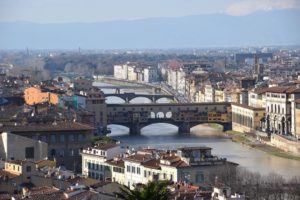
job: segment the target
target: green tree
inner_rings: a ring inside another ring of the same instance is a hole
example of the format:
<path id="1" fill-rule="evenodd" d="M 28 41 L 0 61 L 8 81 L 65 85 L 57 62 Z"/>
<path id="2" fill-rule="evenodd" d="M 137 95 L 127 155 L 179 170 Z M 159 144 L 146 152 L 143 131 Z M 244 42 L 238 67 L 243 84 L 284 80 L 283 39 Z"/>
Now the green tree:
<path id="1" fill-rule="evenodd" d="M 121 186 L 120 188 L 120 192 L 116 193 L 117 194 L 119 198 L 126 200 L 166 200 L 170 199 L 171 194 L 169 189 L 167 187 L 170 183 L 167 181 L 159 181 L 157 182 L 149 182 L 148 184 L 144 185 L 140 188 L 136 188 L 132 190 L 129 187 L 125 186 Z"/>

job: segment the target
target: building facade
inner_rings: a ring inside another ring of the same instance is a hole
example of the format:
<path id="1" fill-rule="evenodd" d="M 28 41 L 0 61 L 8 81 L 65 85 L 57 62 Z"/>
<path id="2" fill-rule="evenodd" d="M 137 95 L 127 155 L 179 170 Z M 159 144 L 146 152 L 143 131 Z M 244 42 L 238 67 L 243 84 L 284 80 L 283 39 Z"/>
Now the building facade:
<path id="1" fill-rule="evenodd" d="M 5 132 L 4 133 L 0 133 L 0 157 L 5 160 L 27 160 L 36 161 L 44 159 L 48 156 L 48 144 L 39 140 L 36 140 L 18 135 Z"/>
<path id="2" fill-rule="evenodd" d="M 28 105 L 33 105 L 43 103 L 48 103 L 53 104 L 55 105 L 59 103 L 59 94 L 58 94 L 51 92 L 43 91 L 41 88 L 37 87 L 29 87 L 24 90 L 24 95 L 25 103 Z"/>
<path id="3" fill-rule="evenodd" d="M 255 132 L 255 131 L 260 129 L 261 127 L 262 120 L 264 119 L 265 115 L 265 109 L 263 108 L 258 108 L 247 106 L 247 105 L 232 103 L 232 130 L 240 132 Z"/>
<path id="4" fill-rule="evenodd" d="M 93 147 L 89 147 L 82 150 L 81 154 L 82 158 L 82 174 L 87 177 L 99 180 L 111 180 L 112 178 L 112 174 L 113 166 L 110 166 L 106 161 L 112 159 L 119 154 L 120 154 L 124 153 L 124 149 L 122 149 L 120 145 L 112 143 L 113 144 L 100 144 Z"/>
<path id="5" fill-rule="evenodd" d="M 91 148 L 83 151 L 83 174 L 90 177 L 98 179 L 102 177 L 105 179 L 110 179 L 114 182 L 125 185 L 131 188 L 135 188 L 138 184 L 146 184 L 150 181 L 167 180 L 178 182 L 182 182 L 191 183 L 195 185 L 203 185 L 210 182 L 211 175 L 229 166 L 234 169 L 238 165 L 212 155 L 211 152 L 211 148 L 205 147 L 192 147 L 180 148 L 176 150 L 166 151 L 154 149 L 144 149 L 136 151 L 128 151 L 120 156 L 120 150 L 112 143 L 113 148 L 117 149 L 115 157 L 111 159 L 102 155 L 96 155 L 96 148 Z M 104 173 L 95 166 L 100 165 L 106 166 L 108 171 Z M 101 175 L 96 175 L 97 173 L 103 174 Z"/>
<path id="6" fill-rule="evenodd" d="M 50 159 L 56 159 L 58 165 L 64 165 L 68 169 L 75 171 L 81 170 L 81 161 L 80 150 L 86 147 L 91 146 L 92 140 L 94 133 L 94 128 L 88 125 L 75 122 L 55 122 L 52 124 L 34 124 L 28 125 L 6 126 L 0 127 L 0 132 L 10 132 L 13 134 L 29 138 L 36 140 L 39 140 L 48 144 L 48 150 L 47 157 Z"/>

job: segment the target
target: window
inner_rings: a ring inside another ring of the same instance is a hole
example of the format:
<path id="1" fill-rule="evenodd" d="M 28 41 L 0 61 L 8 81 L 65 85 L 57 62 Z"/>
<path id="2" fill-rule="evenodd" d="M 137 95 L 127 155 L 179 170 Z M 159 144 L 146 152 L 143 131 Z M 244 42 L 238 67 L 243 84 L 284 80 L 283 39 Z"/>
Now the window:
<path id="1" fill-rule="evenodd" d="M 64 157 L 64 150 L 63 149 L 59 151 L 59 155 L 60 157 Z"/>
<path id="2" fill-rule="evenodd" d="M 65 136 L 64 135 L 60 135 L 60 142 L 63 143 L 65 142 Z"/>
<path id="3" fill-rule="evenodd" d="M 132 166 L 132 173 L 135 173 L 135 167 Z"/>
<path id="4" fill-rule="evenodd" d="M 44 135 L 41 136 L 41 141 L 46 142 L 47 141 L 47 137 Z"/>
<path id="5" fill-rule="evenodd" d="M 197 172 L 196 177 L 196 182 L 199 183 L 203 183 L 204 181 L 204 176 L 203 172 L 199 171 L 201 172 Z"/>
<path id="6" fill-rule="evenodd" d="M 144 177 L 147 177 L 147 172 L 148 171 L 144 170 Z"/>
<path id="7" fill-rule="evenodd" d="M 56 137 L 53 133 L 50 137 L 51 143 L 56 143 Z"/>
<path id="8" fill-rule="evenodd" d="M 25 148 L 25 158 L 28 159 L 34 159 L 34 147 L 29 147 Z"/>
<path id="9" fill-rule="evenodd" d="M 85 135 L 81 134 L 79 134 L 78 137 L 78 141 L 84 141 L 85 139 Z"/>
<path id="10" fill-rule="evenodd" d="M 31 172 L 31 166 L 26 166 L 26 172 Z"/>
<path id="11" fill-rule="evenodd" d="M 74 152 L 73 149 L 69 149 L 69 156 L 74 156 Z"/>
<path id="12" fill-rule="evenodd" d="M 69 137 L 69 141 L 73 142 L 75 139 L 73 134 L 70 134 Z"/>
<path id="13" fill-rule="evenodd" d="M 140 174 L 140 169 L 141 168 L 137 167 L 137 174 Z"/>
<path id="14" fill-rule="evenodd" d="M 127 166 L 127 172 L 130 172 L 130 166 Z"/>

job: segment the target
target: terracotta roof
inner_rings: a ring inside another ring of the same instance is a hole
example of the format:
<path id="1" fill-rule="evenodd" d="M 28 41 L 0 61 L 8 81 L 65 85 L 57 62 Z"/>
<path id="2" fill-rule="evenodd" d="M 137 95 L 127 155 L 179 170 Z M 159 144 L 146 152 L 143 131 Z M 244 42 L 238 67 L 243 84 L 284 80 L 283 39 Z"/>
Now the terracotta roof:
<path id="1" fill-rule="evenodd" d="M 177 149 L 179 150 L 210 150 L 213 148 L 202 146 L 198 147 L 183 147 Z"/>
<path id="2" fill-rule="evenodd" d="M 123 159 L 126 161 L 127 159 L 127 161 L 131 161 L 141 163 L 147 161 L 153 157 L 147 154 L 144 155 L 140 154 L 134 154 L 136 155 L 132 155 Z"/>
<path id="3" fill-rule="evenodd" d="M 124 163 L 125 162 L 121 159 L 117 160 L 111 159 L 112 160 L 107 160 L 106 162 L 111 165 L 114 166 L 125 168 Z"/>
<path id="4" fill-rule="evenodd" d="M 100 181 L 95 179 L 89 178 L 76 177 L 72 179 L 69 179 L 66 181 L 72 184 L 76 184 L 77 183 L 81 185 L 84 185 L 88 187 L 95 184 L 100 182 Z"/>
<path id="5" fill-rule="evenodd" d="M 4 126 L 0 127 L 0 132 L 44 132 L 63 131 L 79 131 L 94 130 L 94 127 L 90 126 L 90 125 L 74 122 L 57 122 L 57 124 L 56 125 L 50 124 L 32 124 L 26 125 L 8 126 Z"/>
<path id="6" fill-rule="evenodd" d="M 26 160 L 8 160 L 4 162 L 16 164 L 18 165 L 21 165 L 25 163 L 34 163 L 32 161 Z"/>
<path id="7" fill-rule="evenodd" d="M 189 165 L 182 160 L 179 160 L 179 161 L 171 163 L 172 164 L 166 166 L 170 166 L 178 168 L 184 167 L 188 167 Z M 160 165 L 165 165 L 163 164 L 162 164 Z"/>
<path id="8" fill-rule="evenodd" d="M 172 160 L 180 158 L 179 156 L 173 155 L 167 155 L 169 154 L 162 156 L 161 159 L 163 160 L 167 160 L 172 161 Z"/>
<path id="9" fill-rule="evenodd" d="M 118 144 L 114 143 L 109 143 L 107 144 L 99 144 L 93 147 L 93 148 L 101 150 L 106 150 L 117 147 L 118 146 L 120 146 Z"/>
<path id="10" fill-rule="evenodd" d="M 296 86 L 293 86 L 289 87 L 273 87 L 269 88 L 269 91 L 267 92 L 280 93 L 300 93 L 300 88 L 297 88 Z"/>
<path id="11" fill-rule="evenodd" d="M 260 110 L 265 110 L 265 108 L 254 107 L 243 104 L 236 103 L 232 103 L 232 105 L 244 108 L 251 110 L 257 110 L 262 111 Z"/>
<path id="12" fill-rule="evenodd" d="M 300 104 L 300 99 L 297 99 L 293 101 L 296 102 L 294 103 Z"/>
<path id="13" fill-rule="evenodd" d="M 12 179 L 19 176 L 18 174 L 12 173 L 8 171 L 4 170 L 0 170 L 0 179 L 3 178 L 7 177 L 8 179 Z"/>
<path id="14" fill-rule="evenodd" d="M 260 95 L 261 94 L 263 94 L 269 91 L 269 88 L 256 88 L 251 92 L 253 92 Z"/>
<path id="15" fill-rule="evenodd" d="M 147 161 L 142 164 L 144 167 L 155 169 L 160 169 L 160 160 L 158 159 L 152 159 L 148 161 Z"/>

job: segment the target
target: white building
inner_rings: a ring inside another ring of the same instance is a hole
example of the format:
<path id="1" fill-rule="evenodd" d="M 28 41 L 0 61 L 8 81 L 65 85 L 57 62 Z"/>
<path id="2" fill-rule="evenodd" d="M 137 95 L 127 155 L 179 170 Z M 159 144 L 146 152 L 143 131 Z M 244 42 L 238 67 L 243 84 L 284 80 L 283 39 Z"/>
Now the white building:
<path id="1" fill-rule="evenodd" d="M 236 194 L 232 194 L 231 192 L 231 188 L 229 187 L 223 186 L 219 185 L 221 186 L 216 186 L 213 188 L 212 199 L 213 200 L 246 200 L 245 195 Z"/>
<path id="2" fill-rule="evenodd" d="M 150 82 L 154 82 L 158 80 L 158 72 L 157 68 L 150 66 L 144 66 L 140 64 L 127 62 L 129 63 L 127 63 L 123 65 L 115 65 L 114 68 L 114 77 L 119 79 L 123 79 L 127 80 L 136 81 Z"/>
<path id="3" fill-rule="evenodd" d="M 100 180 L 104 180 L 111 179 L 111 166 L 106 163 L 106 161 L 111 159 L 115 156 L 124 153 L 124 149 L 118 144 L 111 143 L 113 144 L 100 144 L 94 147 L 90 147 L 83 150 L 81 154 L 82 156 L 82 174 L 86 176 L 87 177 L 96 179 Z"/>
<path id="4" fill-rule="evenodd" d="M 268 88 L 256 88 L 256 89 L 248 91 L 248 105 L 252 107 L 261 108 L 265 108 L 266 106 L 266 92 L 270 89 Z"/>
<path id="5" fill-rule="evenodd" d="M 156 82 L 158 79 L 158 72 L 157 68 L 151 67 L 146 67 L 145 69 L 144 67 L 143 74 L 143 81 L 146 82 Z"/>
<path id="6" fill-rule="evenodd" d="M 21 136 L 5 132 L 4 133 L 0 133 L 0 158 L 4 159 L 5 160 L 25 160 L 36 161 L 45 159 L 48 155 L 48 144 L 39 140 L 36 140 Z"/>
<path id="7" fill-rule="evenodd" d="M 120 79 L 127 79 L 128 77 L 128 68 L 127 64 L 123 65 L 115 65 L 114 68 L 114 77 Z"/>
<path id="8" fill-rule="evenodd" d="M 176 182 L 182 181 L 188 183 L 192 183 L 195 185 L 203 185 L 209 182 L 210 173 L 215 172 L 226 166 L 231 165 L 235 168 L 236 164 L 228 162 L 224 159 L 219 158 L 211 155 L 211 148 L 205 147 L 187 147 L 185 148 L 180 148 L 176 151 L 165 151 L 153 149 L 145 149 L 132 153 L 120 155 L 118 150 L 115 157 L 110 159 L 103 157 L 101 154 L 96 156 L 96 149 L 92 148 L 83 151 L 83 174 L 92 178 L 101 179 L 110 179 L 114 182 L 118 182 L 127 186 L 133 188 L 139 184 L 146 184 L 150 181 L 163 180 L 170 180 Z M 102 172 L 97 165 L 104 165 L 109 171 Z"/>
<path id="9" fill-rule="evenodd" d="M 213 86 L 211 85 L 205 85 L 204 91 L 205 95 L 205 102 L 215 102 L 215 90 Z"/>
<path id="10" fill-rule="evenodd" d="M 266 92 L 266 118 L 265 125 L 267 132 L 280 134 L 285 135 L 293 134 L 292 133 L 292 113 L 291 102 L 295 99 L 296 99 L 300 98 L 300 88 L 299 88 L 295 86 L 290 86 L 292 87 L 277 87 L 269 88 L 268 92 Z"/>

